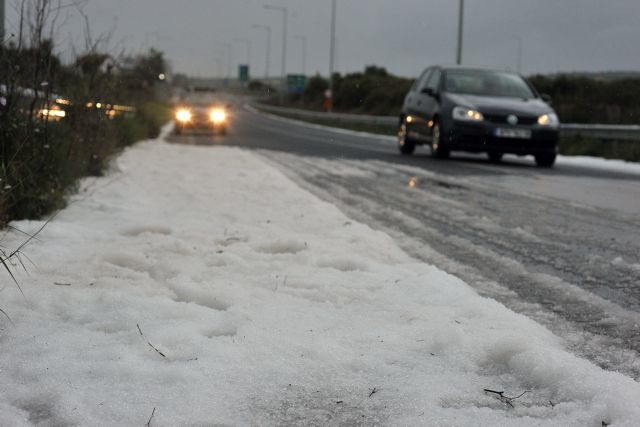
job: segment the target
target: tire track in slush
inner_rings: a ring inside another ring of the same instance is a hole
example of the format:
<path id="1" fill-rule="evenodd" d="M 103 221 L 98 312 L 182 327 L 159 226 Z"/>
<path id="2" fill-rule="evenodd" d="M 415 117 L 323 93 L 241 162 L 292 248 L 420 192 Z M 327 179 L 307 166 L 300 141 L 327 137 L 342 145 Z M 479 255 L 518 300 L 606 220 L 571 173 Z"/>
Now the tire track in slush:
<path id="1" fill-rule="evenodd" d="M 584 209 L 554 200 L 518 194 L 471 181 L 450 178 L 386 162 L 312 159 L 278 152 L 261 152 L 266 157 L 303 186 L 320 197 L 337 205 L 353 218 L 391 234 L 405 250 L 418 259 L 434 264 L 460 277 L 484 295 L 498 300 L 513 310 L 534 318 L 565 339 L 571 350 L 606 369 L 622 372 L 638 380 L 640 376 L 640 271 L 630 266 L 638 263 L 640 228 L 632 219 L 592 209 Z M 409 189 L 407 182 L 416 175 L 420 185 Z M 610 262 L 617 256 L 629 263 Z"/>

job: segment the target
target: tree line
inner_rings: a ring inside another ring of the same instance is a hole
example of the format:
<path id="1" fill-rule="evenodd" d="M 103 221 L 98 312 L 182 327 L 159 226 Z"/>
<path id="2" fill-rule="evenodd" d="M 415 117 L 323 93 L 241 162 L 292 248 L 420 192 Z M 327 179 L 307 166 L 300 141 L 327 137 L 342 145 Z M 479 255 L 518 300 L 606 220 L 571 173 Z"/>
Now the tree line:
<path id="1" fill-rule="evenodd" d="M 159 75 L 165 72 L 165 62 L 162 53 L 153 49 L 140 55 L 110 54 L 106 48 L 106 36 L 93 39 L 87 34 L 84 50 L 65 62 L 56 51 L 54 35 L 56 17 L 61 4 L 51 0 L 25 0 L 20 14 L 19 33 L 0 45 L 0 229 L 13 219 L 37 218 L 62 207 L 69 191 L 74 189 L 80 177 L 90 175 L 100 175 L 114 153 L 136 140 L 156 135 L 163 120 L 161 105 L 155 102 Z"/>
<path id="2" fill-rule="evenodd" d="M 640 77 L 627 76 L 621 78 L 593 75 L 567 74 L 531 75 L 529 79 L 539 92 L 550 95 L 552 99 L 552 103 L 562 122 L 571 123 L 638 124 L 640 120 Z M 378 115 L 398 115 L 402 107 L 404 97 L 415 80 L 392 75 L 384 68 L 376 66 L 367 66 L 363 72 L 334 75 L 334 109 L 339 112 L 358 113 Z M 306 108 L 321 110 L 323 108 L 324 94 L 329 85 L 327 78 L 316 75 L 309 79 L 303 96 L 291 95 L 289 99 L 289 105 L 302 105 Z"/>

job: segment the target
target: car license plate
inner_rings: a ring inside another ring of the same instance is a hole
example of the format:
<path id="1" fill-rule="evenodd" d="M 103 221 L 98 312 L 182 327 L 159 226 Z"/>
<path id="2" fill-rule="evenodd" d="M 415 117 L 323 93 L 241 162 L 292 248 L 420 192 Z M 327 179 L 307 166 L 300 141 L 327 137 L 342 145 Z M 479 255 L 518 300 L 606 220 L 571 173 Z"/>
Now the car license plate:
<path id="1" fill-rule="evenodd" d="M 503 138 L 526 139 L 531 139 L 532 135 L 532 131 L 528 129 L 506 128 L 498 128 L 494 130 L 494 135 L 497 137 Z"/>

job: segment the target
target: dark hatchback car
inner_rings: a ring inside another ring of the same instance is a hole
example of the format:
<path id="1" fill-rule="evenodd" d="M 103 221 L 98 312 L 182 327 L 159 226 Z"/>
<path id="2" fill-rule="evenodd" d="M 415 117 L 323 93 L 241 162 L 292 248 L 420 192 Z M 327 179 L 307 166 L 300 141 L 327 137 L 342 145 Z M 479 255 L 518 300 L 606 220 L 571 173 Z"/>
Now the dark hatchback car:
<path id="1" fill-rule="evenodd" d="M 427 69 L 415 83 L 406 97 L 400 118 L 399 147 L 402 154 L 409 155 L 414 152 L 416 145 L 428 144 L 434 157 L 447 158 L 452 150 L 475 152 L 486 152 L 492 161 L 500 161 L 504 154 L 533 155 L 538 166 L 551 167 L 555 161 L 558 147 L 559 125 L 558 117 L 548 103 L 527 80 L 517 74 L 509 72 L 467 68 L 434 66 Z"/>

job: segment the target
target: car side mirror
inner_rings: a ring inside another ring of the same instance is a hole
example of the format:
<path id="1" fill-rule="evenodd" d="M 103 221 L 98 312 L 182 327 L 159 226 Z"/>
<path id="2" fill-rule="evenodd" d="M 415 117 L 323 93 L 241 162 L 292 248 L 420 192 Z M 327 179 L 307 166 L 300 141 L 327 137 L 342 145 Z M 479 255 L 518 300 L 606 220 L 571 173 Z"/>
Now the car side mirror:
<path id="1" fill-rule="evenodd" d="M 546 94 L 541 94 L 541 99 L 546 103 L 550 105 L 551 103 L 552 105 L 552 97 L 550 95 Z"/>
<path id="2" fill-rule="evenodd" d="M 432 88 L 428 87 L 421 89 L 421 93 L 435 98 L 437 94 L 436 93 Z"/>

